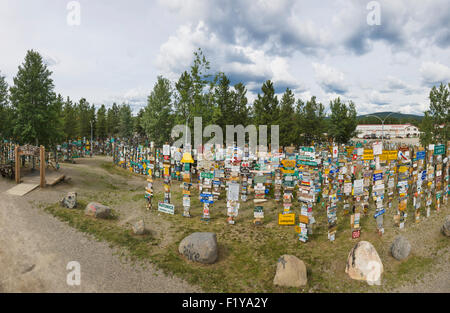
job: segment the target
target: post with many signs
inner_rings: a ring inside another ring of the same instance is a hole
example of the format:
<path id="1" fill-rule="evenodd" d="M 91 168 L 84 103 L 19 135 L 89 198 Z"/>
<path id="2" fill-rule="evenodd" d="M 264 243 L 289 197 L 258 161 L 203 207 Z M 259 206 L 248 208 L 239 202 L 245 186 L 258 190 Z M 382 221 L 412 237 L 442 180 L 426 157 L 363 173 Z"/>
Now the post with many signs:
<path id="1" fill-rule="evenodd" d="M 183 180 L 183 216 L 186 217 L 190 217 L 190 189 L 192 185 L 191 182 L 190 168 L 190 164 L 194 163 L 194 161 L 190 152 L 190 148 L 187 147 L 185 151 L 181 160 L 182 166 L 183 164 L 183 172 L 182 176 Z"/>

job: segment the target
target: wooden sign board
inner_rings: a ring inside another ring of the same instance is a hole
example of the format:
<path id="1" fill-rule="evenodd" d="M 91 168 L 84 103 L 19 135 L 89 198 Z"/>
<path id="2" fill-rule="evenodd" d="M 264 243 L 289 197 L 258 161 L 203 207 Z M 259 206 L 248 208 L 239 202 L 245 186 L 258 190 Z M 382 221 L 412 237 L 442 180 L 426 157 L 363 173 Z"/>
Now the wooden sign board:
<path id="1" fill-rule="evenodd" d="M 158 211 L 165 213 L 171 214 L 174 215 L 174 212 L 175 208 L 173 204 L 164 203 L 160 202 L 158 205 Z"/>
<path id="2" fill-rule="evenodd" d="M 284 214 L 280 213 L 279 212 L 278 219 L 278 224 L 281 225 L 295 225 L 295 213 Z"/>

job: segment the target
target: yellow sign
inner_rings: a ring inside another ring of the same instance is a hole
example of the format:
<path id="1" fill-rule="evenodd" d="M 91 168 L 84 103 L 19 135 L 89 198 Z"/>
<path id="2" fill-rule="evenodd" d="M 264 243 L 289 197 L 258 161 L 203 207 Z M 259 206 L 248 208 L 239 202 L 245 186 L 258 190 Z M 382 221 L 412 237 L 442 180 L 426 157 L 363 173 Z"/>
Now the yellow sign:
<path id="1" fill-rule="evenodd" d="M 374 149 L 364 149 L 363 156 L 363 160 L 372 160 L 374 159 L 373 150 Z"/>
<path id="2" fill-rule="evenodd" d="M 294 160 L 283 160 L 281 161 L 283 166 L 286 167 L 295 167 L 296 165 L 296 161 Z"/>
<path id="3" fill-rule="evenodd" d="M 278 218 L 278 224 L 281 225 L 295 225 L 295 213 L 283 214 L 279 213 Z"/>
<path id="4" fill-rule="evenodd" d="M 295 172 L 295 170 L 286 170 L 282 168 L 281 169 L 282 173 L 287 174 L 294 174 Z"/>
<path id="5" fill-rule="evenodd" d="M 308 224 L 309 220 L 308 216 L 302 215 L 300 215 L 299 218 L 299 222 L 301 223 Z"/>
<path id="6" fill-rule="evenodd" d="M 301 228 L 299 226 L 295 226 L 295 230 L 297 233 L 301 233 Z"/>
<path id="7" fill-rule="evenodd" d="M 392 161 L 397 159 L 397 150 L 383 150 L 382 156 L 381 154 L 380 156 L 380 160 L 383 161 Z"/>
<path id="8" fill-rule="evenodd" d="M 353 154 L 354 148 L 353 146 L 349 147 L 347 149 L 347 155 L 350 156 Z"/>

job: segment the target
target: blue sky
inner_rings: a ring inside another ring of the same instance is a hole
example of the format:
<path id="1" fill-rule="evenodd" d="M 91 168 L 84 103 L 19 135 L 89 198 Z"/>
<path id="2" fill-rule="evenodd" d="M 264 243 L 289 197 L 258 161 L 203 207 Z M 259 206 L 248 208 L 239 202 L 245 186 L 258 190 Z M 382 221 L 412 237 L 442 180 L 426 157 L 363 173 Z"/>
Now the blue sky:
<path id="1" fill-rule="evenodd" d="M 240 81 L 246 84 L 251 102 L 260 90 L 262 82 L 269 78 L 273 81 L 277 91 L 281 93 L 289 86 L 298 98 L 307 99 L 314 95 L 327 107 L 330 100 L 336 97 L 354 101 L 360 114 L 385 111 L 421 114 L 429 107 L 428 94 L 431 85 L 450 82 L 450 4 L 449 0 L 417 1 L 413 0 L 377 1 L 380 9 L 380 25 L 368 25 L 366 16 L 374 10 L 366 8 L 370 1 L 297 1 L 290 0 L 265 1 L 213 1 L 199 0 L 131 1 L 80 0 L 80 25 L 71 26 L 67 22 L 69 1 L 55 0 L 23 1 L 0 0 L 0 25 L 1 47 L 0 70 L 10 84 L 28 49 L 40 51 L 54 75 L 55 91 L 76 100 L 84 96 L 90 103 L 111 105 L 113 101 L 129 103 L 135 112 L 144 105 L 158 75 L 163 75 L 174 81 L 192 63 L 194 50 L 201 47 L 212 66 L 212 70 L 225 72 L 234 84 Z"/>

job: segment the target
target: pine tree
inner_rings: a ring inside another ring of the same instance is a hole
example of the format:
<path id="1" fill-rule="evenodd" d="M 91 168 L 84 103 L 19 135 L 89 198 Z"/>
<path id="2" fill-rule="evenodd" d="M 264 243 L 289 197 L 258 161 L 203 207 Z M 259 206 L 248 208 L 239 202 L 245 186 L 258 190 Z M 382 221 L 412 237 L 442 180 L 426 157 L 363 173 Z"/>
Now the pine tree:
<path id="1" fill-rule="evenodd" d="M 132 137 L 133 133 L 133 123 L 132 112 L 130 106 L 127 104 L 122 104 L 119 109 L 119 136 L 122 138 L 126 138 L 128 139 Z"/>
<path id="2" fill-rule="evenodd" d="M 112 107 L 108 109 L 107 114 L 107 132 L 108 136 L 112 136 L 113 137 L 117 135 L 118 134 L 119 116 L 119 108 L 116 103 L 113 103 Z"/>
<path id="3" fill-rule="evenodd" d="M 248 104 L 248 100 L 246 95 L 247 91 L 244 84 L 240 83 L 234 85 L 234 92 L 232 92 L 232 99 L 234 115 L 232 122 L 236 125 L 240 124 L 244 126 L 250 125 L 251 123 L 250 109 L 247 104 Z"/>
<path id="4" fill-rule="evenodd" d="M 10 138 L 12 134 L 11 128 L 12 114 L 11 108 L 9 105 L 9 100 L 8 85 L 6 81 L 4 75 L 3 77 L 0 72 L 0 139 L 5 138 Z"/>
<path id="5" fill-rule="evenodd" d="M 342 102 L 339 97 L 330 102 L 331 113 L 329 129 L 328 134 L 333 138 L 335 142 L 340 143 L 347 143 L 355 134 L 355 130 L 357 125 L 356 114 L 356 109 L 354 104 L 351 100 L 348 105 Z"/>
<path id="6" fill-rule="evenodd" d="M 170 140 L 171 130 L 173 126 L 172 101 L 172 88 L 169 80 L 161 76 L 160 75 L 151 93 L 148 98 L 146 106 L 142 116 L 141 125 L 145 133 L 152 142 L 153 140 L 158 147 L 162 145 Z"/>
<path id="7" fill-rule="evenodd" d="M 288 87 L 282 97 L 280 104 L 280 111 L 278 123 L 279 127 L 280 143 L 281 146 L 287 146 L 296 142 L 298 136 L 295 131 L 296 122 L 295 109 L 294 110 L 295 98 L 293 93 Z"/>
<path id="8" fill-rule="evenodd" d="M 10 89 L 10 98 L 15 115 L 14 128 L 13 130 L 15 138 L 22 144 L 29 143 L 37 145 L 50 143 L 57 134 L 52 120 L 51 105 L 55 99 L 53 80 L 51 78 L 51 73 L 48 69 L 39 53 L 29 49 L 22 65 L 19 67 L 17 75 L 14 78 L 14 84 Z"/>
<path id="9" fill-rule="evenodd" d="M 277 125 L 278 120 L 279 116 L 279 105 L 278 101 L 273 84 L 269 79 L 262 86 L 262 96 L 258 92 L 257 98 L 254 102 L 253 106 L 254 108 L 254 122 L 256 126 L 267 125 L 268 129 L 268 141 L 271 135 L 271 125 Z"/>
<path id="10" fill-rule="evenodd" d="M 66 140 L 74 140 L 78 137 L 79 131 L 78 123 L 77 120 L 76 109 L 73 104 L 69 97 L 68 96 L 64 104 L 63 111 L 63 128 Z"/>
<path id="11" fill-rule="evenodd" d="M 103 140 L 104 139 L 107 137 L 107 127 L 106 112 L 106 108 L 104 104 L 102 104 L 100 108 L 97 111 L 97 132 L 96 134 L 98 138 Z"/>

